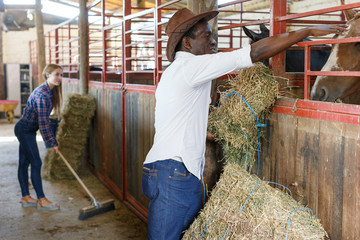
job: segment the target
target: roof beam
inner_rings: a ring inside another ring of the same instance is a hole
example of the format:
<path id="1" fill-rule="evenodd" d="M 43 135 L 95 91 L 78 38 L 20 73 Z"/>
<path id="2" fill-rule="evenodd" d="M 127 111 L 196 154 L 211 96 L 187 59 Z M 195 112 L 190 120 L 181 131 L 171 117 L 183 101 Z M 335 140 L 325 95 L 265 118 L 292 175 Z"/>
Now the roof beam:
<path id="1" fill-rule="evenodd" d="M 6 4 L 4 5 L 5 9 L 10 10 L 22 10 L 35 9 L 35 5 L 24 5 L 10 4 Z"/>

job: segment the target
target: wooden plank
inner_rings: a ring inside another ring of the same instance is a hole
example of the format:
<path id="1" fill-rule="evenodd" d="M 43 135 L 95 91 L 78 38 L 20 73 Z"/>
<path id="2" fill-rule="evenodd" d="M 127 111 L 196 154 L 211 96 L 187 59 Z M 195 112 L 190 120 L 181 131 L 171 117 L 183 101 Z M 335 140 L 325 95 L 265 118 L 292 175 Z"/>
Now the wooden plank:
<path id="1" fill-rule="evenodd" d="M 341 239 L 342 225 L 342 205 L 343 173 L 342 175 L 344 156 L 344 143 L 342 138 L 343 124 L 334 122 L 322 121 L 320 123 L 319 154 L 319 188 L 318 207 L 319 213 L 318 215 L 326 231 L 328 232 L 330 239 Z"/>
<path id="2" fill-rule="evenodd" d="M 297 130 L 298 122 L 298 118 L 293 116 L 287 116 L 287 120 L 288 122 L 287 126 L 284 130 L 284 134 L 287 134 L 286 142 L 284 143 L 285 147 L 287 150 L 287 155 L 285 160 L 286 162 L 286 168 L 282 170 L 287 174 L 285 176 L 284 185 L 289 188 L 293 193 L 295 191 L 291 190 L 292 185 L 295 181 L 296 173 L 295 171 L 296 167 L 296 148 L 298 140 L 297 139 L 298 134 Z"/>
<path id="3" fill-rule="evenodd" d="M 284 115 L 279 115 L 278 118 L 279 130 L 278 139 L 279 143 L 277 148 L 276 171 L 276 182 L 286 186 L 290 185 L 288 179 L 294 179 L 294 159 L 296 148 L 296 142 L 297 128 L 296 130 L 297 123 L 297 119 L 292 116 Z"/>
<path id="4" fill-rule="evenodd" d="M 342 218 L 342 239 L 359 239 L 360 235 L 356 236 L 356 229 L 360 225 L 359 204 L 357 207 L 357 202 L 360 198 L 357 194 L 360 185 L 359 183 L 360 171 L 357 165 L 359 164 L 359 140 L 360 136 L 359 135 L 360 131 L 359 126 L 347 124 L 345 127 L 344 136 L 345 136 L 344 163 L 344 180 L 343 195 Z"/>
<path id="5" fill-rule="evenodd" d="M 318 205 L 317 206 L 318 188 L 318 160 L 319 138 L 319 122 L 320 121 L 306 118 L 298 118 L 298 131 L 296 151 L 296 157 L 295 178 L 293 184 L 291 184 L 291 189 L 294 188 L 295 189 L 294 194 L 295 198 L 303 204 L 309 206 L 316 214 Z"/>
<path id="6" fill-rule="evenodd" d="M 354 222 L 354 226 L 355 238 L 353 239 L 360 239 L 360 141 L 358 138 L 357 143 L 357 159 L 355 159 L 356 164 L 355 165 L 356 173 L 355 178 L 357 179 L 355 184 L 354 186 L 355 190 L 354 191 L 355 195 L 356 203 L 355 207 L 354 212 L 356 212 L 356 217 Z"/>
<path id="7" fill-rule="evenodd" d="M 272 181 L 271 176 L 273 163 L 275 162 L 275 155 L 276 153 L 275 148 L 277 145 L 278 129 L 278 125 L 277 118 L 278 114 L 270 114 L 268 118 L 266 130 L 265 128 L 265 135 L 264 139 L 262 139 L 261 143 L 260 162 L 259 173 L 259 177 L 264 180 L 271 181 Z M 256 174 L 258 165 L 257 161 L 255 161 L 255 163 L 251 171 L 253 173 L 251 174 Z"/>

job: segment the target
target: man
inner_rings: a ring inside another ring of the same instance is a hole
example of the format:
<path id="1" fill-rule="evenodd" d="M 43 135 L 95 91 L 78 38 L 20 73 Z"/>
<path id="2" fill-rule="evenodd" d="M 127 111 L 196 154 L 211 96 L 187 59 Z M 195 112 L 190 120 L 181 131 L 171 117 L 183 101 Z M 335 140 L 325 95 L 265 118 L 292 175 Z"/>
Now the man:
<path id="1" fill-rule="evenodd" d="M 146 158 L 143 168 L 143 192 L 150 199 L 148 223 L 148 239 L 161 240 L 179 240 L 183 231 L 187 229 L 197 215 L 201 207 L 201 181 L 205 160 L 205 146 L 210 98 L 211 80 L 215 79 L 230 72 L 244 68 L 251 67 L 253 63 L 270 57 L 284 50 L 300 40 L 309 36 L 318 36 L 333 33 L 342 34 L 346 29 L 344 25 L 325 25 L 307 28 L 267 38 L 241 49 L 225 53 L 215 53 L 216 42 L 213 38 L 211 29 L 207 21 L 217 16 L 217 10 L 196 15 L 186 8 L 175 13 L 168 23 L 166 32 L 169 37 L 167 45 L 167 58 L 172 63 L 164 72 L 156 92 L 155 128 L 156 132 L 153 145 Z"/>

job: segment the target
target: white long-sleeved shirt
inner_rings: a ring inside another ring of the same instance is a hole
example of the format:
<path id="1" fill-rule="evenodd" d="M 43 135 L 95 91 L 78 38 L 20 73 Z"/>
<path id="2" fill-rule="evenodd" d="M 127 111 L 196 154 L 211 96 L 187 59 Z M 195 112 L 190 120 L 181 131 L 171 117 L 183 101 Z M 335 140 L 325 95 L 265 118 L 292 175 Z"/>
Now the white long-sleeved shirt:
<path id="1" fill-rule="evenodd" d="M 183 162 L 188 171 L 201 180 L 205 162 L 205 152 L 209 105 L 211 101 L 210 97 L 211 85 L 212 80 L 236 70 L 253 66 L 250 56 L 250 45 L 241 49 L 229 52 L 201 55 L 196 55 L 186 52 L 177 52 L 174 61 L 164 72 L 158 85 L 155 96 L 156 97 L 155 120 L 155 131 L 154 143 L 145 160 L 144 164 L 169 159 L 174 159 Z"/>

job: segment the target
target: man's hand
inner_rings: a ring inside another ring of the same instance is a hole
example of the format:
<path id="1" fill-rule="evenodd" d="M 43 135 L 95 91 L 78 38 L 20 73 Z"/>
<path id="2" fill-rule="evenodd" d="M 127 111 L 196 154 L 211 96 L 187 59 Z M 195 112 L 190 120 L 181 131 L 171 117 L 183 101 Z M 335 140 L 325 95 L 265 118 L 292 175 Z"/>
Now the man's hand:
<path id="1" fill-rule="evenodd" d="M 53 147 L 53 150 L 57 153 L 55 154 L 59 154 L 59 151 L 58 146 L 54 146 L 56 147 Z"/>
<path id="2" fill-rule="evenodd" d="M 212 133 L 208 132 L 207 133 L 206 139 L 211 141 L 215 140 L 215 137 Z"/>
<path id="3" fill-rule="evenodd" d="M 347 30 L 347 25 L 345 24 L 335 24 L 333 25 L 319 25 L 311 27 L 309 27 L 310 31 L 310 36 L 316 36 L 314 37 L 322 36 L 330 34 L 333 34 L 344 35 Z"/>

